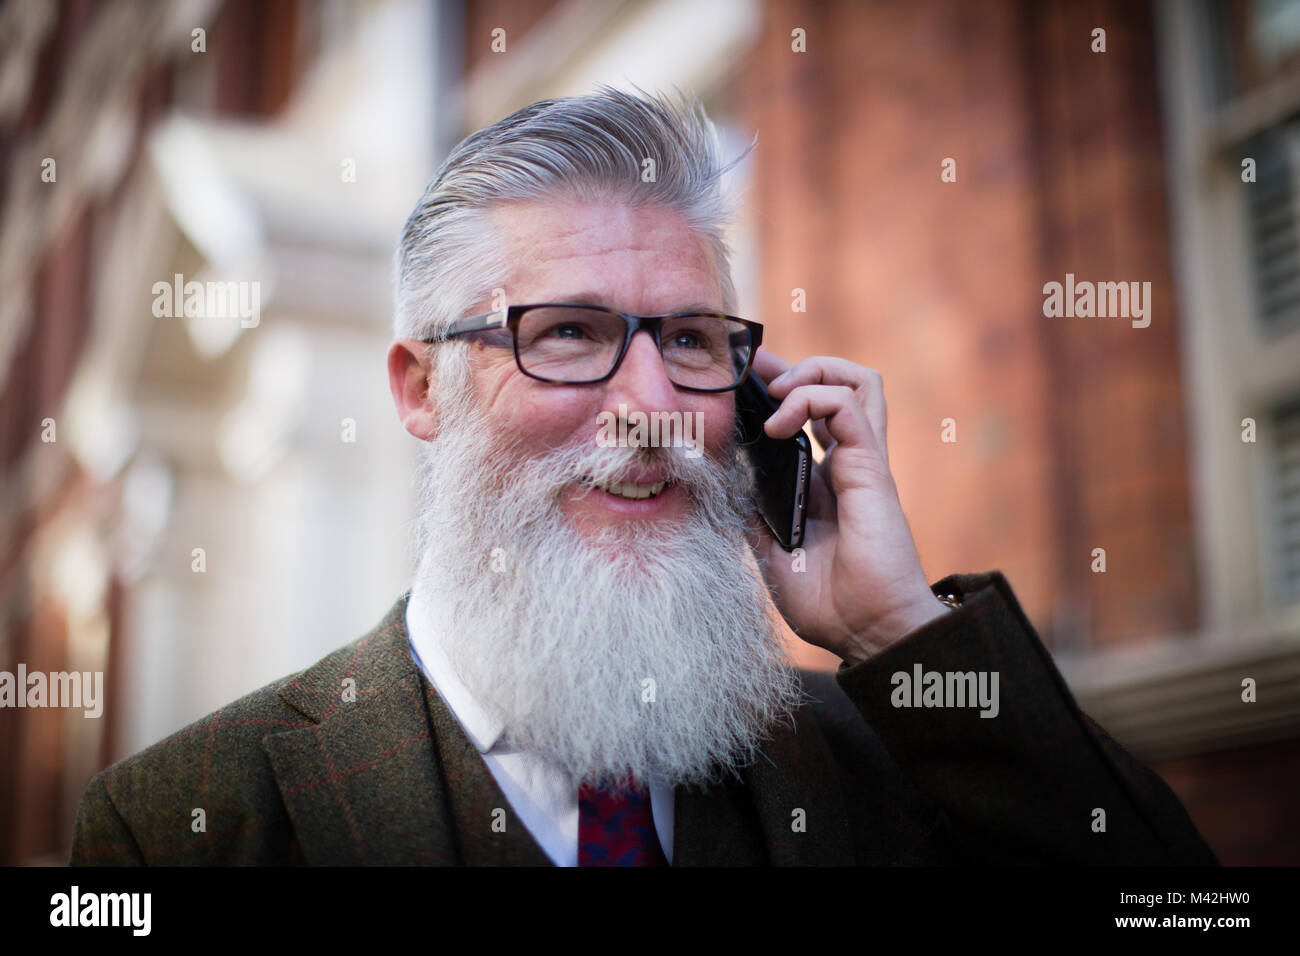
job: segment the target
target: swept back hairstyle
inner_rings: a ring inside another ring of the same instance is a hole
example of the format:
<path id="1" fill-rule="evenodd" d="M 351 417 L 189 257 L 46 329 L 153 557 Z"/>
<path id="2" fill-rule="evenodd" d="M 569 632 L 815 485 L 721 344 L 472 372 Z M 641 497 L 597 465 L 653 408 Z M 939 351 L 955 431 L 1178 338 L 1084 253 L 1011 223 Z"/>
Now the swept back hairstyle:
<path id="1" fill-rule="evenodd" d="M 638 90 L 640 97 L 602 85 L 593 95 L 538 101 L 467 137 L 454 148 L 425 190 L 404 227 L 396 261 L 394 330 L 397 338 L 430 338 L 504 284 L 506 268 L 500 241 L 492 234 L 487 213 L 492 207 L 520 200 L 607 200 L 635 206 L 658 205 L 677 211 L 712 246 L 724 295 L 723 308 L 734 312 L 735 294 L 723 232 L 735 209 L 721 189 L 721 177 L 753 148 L 754 141 L 731 162 L 723 164 L 717 131 L 700 104 L 678 93 L 678 101 Z"/>

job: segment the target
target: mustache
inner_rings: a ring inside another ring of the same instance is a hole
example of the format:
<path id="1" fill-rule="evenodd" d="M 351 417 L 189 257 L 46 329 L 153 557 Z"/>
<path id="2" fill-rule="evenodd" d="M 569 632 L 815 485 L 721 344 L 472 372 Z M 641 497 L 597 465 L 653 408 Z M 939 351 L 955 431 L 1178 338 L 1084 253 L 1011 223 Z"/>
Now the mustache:
<path id="1" fill-rule="evenodd" d="M 697 457 L 690 457 L 685 446 L 643 447 L 608 447 L 584 441 L 553 450 L 530 460 L 521 470 L 520 481 L 544 483 L 549 497 L 555 498 L 568 486 L 576 483 L 586 485 L 606 484 L 623 481 L 645 481 L 645 474 L 678 486 L 694 498 L 706 498 L 711 495 L 734 493 L 739 475 L 732 463 L 712 457 L 708 453 Z"/>
<path id="2" fill-rule="evenodd" d="M 703 522 L 724 534 L 744 538 L 751 513 L 754 477 L 732 435 L 725 444 L 701 445 L 702 454 L 689 455 L 686 445 L 628 446 L 601 444 L 595 434 L 577 435 L 558 445 L 538 449 L 524 437 L 496 434 L 479 409 L 469 406 L 449 415 L 447 426 L 421 449 L 417 474 L 421 498 L 416 560 L 438 535 L 461 536 L 468 522 L 500 529 L 496 532 L 546 539 L 569 534 L 571 528 L 561 513 L 561 501 L 576 488 L 580 494 L 594 494 L 593 484 L 646 480 L 647 476 L 671 482 L 688 503 L 693 522 Z M 626 535 L 679 537 L 679 524 L 650 519 L 620 528 L 603 529 L 600 544 L 624 544 Z"/>

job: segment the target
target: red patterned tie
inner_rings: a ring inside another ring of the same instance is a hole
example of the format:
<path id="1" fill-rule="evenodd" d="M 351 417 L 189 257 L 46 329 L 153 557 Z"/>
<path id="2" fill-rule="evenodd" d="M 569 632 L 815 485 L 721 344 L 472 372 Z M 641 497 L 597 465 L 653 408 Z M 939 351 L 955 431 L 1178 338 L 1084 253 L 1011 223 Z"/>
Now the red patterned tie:
<path id="1" fill-rule="evenodd" d="M 599 789 L 585 784 L 579 791 L 579 866 L 668 866 L 658 838 L 652 815 L 648 792 L 644 787 L 637 789 Z"/>

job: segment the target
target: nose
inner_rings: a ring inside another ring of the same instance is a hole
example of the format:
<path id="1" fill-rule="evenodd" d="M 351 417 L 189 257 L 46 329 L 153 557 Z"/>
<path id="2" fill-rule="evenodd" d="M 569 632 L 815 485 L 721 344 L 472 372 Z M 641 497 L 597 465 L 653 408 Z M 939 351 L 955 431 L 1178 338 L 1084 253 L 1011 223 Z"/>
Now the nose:
<path id="1" fill-rule="evenodd" d="M 662 356 L 649 331 L 641 330 L 634 334 L 619 369 L 606 385 L 606 404 L 613 410 L 621 403 L 626 404 L 630 410 L 649 411 L 671 411 L 678 408 L 680 400 L 679 392 L 668 379 Z"/>

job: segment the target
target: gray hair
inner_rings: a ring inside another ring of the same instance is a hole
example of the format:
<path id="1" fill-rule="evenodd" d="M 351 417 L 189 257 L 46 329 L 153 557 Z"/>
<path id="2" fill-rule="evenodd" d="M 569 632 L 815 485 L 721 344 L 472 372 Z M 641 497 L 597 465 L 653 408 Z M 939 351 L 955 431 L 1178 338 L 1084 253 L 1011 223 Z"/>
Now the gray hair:
<path id="1" fill-rule="evenodd" d="M 405 226 L 397 256 L 395 282 L 395 333 L 398 338 L 431 338 L 503 284 L 507 268 L 501 245 L 491 231 L 486 213 L 496 204 L 535 199 L 611 200 L 633 206 L 658 205 L 677 211 L 710 245 L 716 259 L 726 310 L 734 312 L 736 296 L 723 231 L 735 208 L 721 188 L 721 178 L 754 146 L 753 142 L 731 162 L 723 164 L 717 131 L 699 103 L 643 93 L 640 97 L 602 85 L 593 95 L 538 101 L 467 137 L 455 147 L 425 190 Z M 654 177 L 644 177 L 646 160 L 653 160 Z"/>

